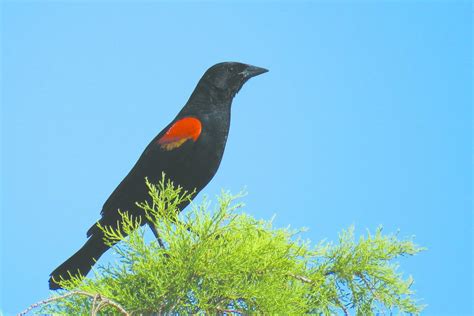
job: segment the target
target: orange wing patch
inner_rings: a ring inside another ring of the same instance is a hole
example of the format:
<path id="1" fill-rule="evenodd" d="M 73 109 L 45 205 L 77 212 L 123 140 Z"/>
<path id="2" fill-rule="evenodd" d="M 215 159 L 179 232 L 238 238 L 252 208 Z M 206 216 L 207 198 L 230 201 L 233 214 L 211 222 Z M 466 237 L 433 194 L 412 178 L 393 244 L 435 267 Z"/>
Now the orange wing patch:
<path id="1" fill-rule="evenodd" d="M 197 118 L 191 117 L 186 117 L 174 123 L 168 131 L 158 141 L 162 149 L 169 151 L 179 147 L 188 140 L 192 139 L 195 142 L 201 134 L 202 127 L 201 123 Z"/>

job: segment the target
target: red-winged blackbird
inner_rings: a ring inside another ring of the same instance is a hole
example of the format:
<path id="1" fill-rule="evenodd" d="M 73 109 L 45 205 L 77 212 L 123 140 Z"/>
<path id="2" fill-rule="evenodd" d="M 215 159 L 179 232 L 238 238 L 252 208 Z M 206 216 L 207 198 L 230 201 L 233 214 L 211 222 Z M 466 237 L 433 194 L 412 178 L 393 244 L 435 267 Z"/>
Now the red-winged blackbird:
<path id="1" fill-rule="evenodd" d="M 235 62 L 223 62 L 215 65 L 208 69 L 200 80 L 185 106 L 171 123 L 160 132 L 148 145 L 132 169 L 113 192 L 103 206 L 99 223 L 103 226 L 116 226 L 120 218 L 118 209 L 127 210 L 131 216 L 141 216 L 144 212 L 136 206 L 135 202 L 149 199 L 144 181 L 146 176 L 153 183 L 158 182 L 163 172 L 172 181 L 190 192 L 195 190 L 196 194 L 203 189 L 215 174 L 220 164 L 225 147 L 230 125 L 231 104 L 234 97 L 248 79 L 266 72 L 266 69 Z M 88 239 L 81 249 L 52 272 L 49 281 L 49 289 L 57 289 L 61 287 L 52 279 L 69 279 L 68 271 L 75 276 L 79 272 L 83 275 L 87 274 L 96 261 L 109 247 L 104 244 L 102 231 L 94 224 L 87 232 Z M 181 211 L 189 203 L 180 206 Z M 144 217 L 141 223 L 145 223 Z"/>

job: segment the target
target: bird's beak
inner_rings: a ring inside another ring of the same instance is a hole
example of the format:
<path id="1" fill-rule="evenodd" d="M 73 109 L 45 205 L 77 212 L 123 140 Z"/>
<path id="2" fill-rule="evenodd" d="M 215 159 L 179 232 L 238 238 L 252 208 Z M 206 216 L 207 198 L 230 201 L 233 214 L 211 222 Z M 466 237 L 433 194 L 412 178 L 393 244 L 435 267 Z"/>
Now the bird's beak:
<path id="1" fill-rule="evenodd" d="M 247 68 L 240 73 L 246 79 L 257 76 L 264 73 L 268 72 L 268 70 L 264 68 L 248 65 Z"/>

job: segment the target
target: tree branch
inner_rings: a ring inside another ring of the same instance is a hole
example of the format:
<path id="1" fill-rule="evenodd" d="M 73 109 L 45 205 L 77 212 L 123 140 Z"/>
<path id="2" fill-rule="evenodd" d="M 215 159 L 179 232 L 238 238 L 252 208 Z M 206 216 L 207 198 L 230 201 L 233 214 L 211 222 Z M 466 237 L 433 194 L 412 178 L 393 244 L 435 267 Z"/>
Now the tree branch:
<path id="1" fill-rule="evenodd" d="M 91 313 L 91 315 L 95 315 L 99 310 L 106 306 L 111 306 L 118 310 L 122 315 L 127 316 L 131 315 L 119 304 L 109 299 L 98 294 L 94 294 L 83 291 L 72 291 L 65 294 L 40 301 L 31 305 L 26 309 L 18 314 L 16 316 L 23 316 L 32 310 L 41 306 L 46 305 L 54 301 L 60 300 L 74 295 L 80 295 L 89 297 L 93 299 L 93 303 Z"/>
<path id="2" fill-rule="evenodd" d="M 312 284 L 314 284 L 314 282 L 310 279 L 306 277 L 289 273 L 288 276 L 290 276 L 305 283 Z"/>
<path id="3" fill-rule="evenodd" d="M 349 316 L 350 315 L 349 312 L 344 304 L 337 298 L 336 297 L 336 301 L 339 306 L 343 311 L 345 316 Z"/>
<path id="4" fill-rule="evenodd" d="M 226 309 L 218 307 L 217 310 L 218 311 L 224 313 L 235 313 L 241 315 L 243 314 L 243 312 L 239 310 L 233 309 Z"/>

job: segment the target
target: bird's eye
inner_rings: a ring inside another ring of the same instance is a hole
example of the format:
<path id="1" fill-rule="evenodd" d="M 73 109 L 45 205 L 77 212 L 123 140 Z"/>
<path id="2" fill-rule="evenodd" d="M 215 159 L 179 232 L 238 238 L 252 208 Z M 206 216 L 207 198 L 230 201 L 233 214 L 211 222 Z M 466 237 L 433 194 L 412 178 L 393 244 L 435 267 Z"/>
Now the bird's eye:
<path id="1" fill-rule="evenodd" d="M 228 72 L 232 73 L 234 70 L 233 66 L 232 68 L 231 66 L 229 69 L 228 67 Z"/>

